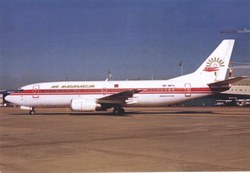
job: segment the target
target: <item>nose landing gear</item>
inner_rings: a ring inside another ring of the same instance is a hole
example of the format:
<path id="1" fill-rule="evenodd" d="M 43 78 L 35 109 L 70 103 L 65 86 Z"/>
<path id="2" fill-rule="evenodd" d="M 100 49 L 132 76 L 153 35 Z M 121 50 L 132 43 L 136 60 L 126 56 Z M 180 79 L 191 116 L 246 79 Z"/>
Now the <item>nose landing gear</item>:
<path id="1" fill-rule="evenodd" d="M 35 115 L 35 113 L 36 113 L 34 108 L 31 108 L 33 109 L 29 111 L 30 116 L 31 115 Z"/>

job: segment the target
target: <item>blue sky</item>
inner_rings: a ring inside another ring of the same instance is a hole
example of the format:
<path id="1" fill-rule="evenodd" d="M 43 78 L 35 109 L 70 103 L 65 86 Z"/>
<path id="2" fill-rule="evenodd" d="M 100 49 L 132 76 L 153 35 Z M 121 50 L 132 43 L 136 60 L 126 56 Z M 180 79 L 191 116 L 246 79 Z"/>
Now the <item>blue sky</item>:
<path id="1" fill-rule="evenodd" d="M 0 89 L 14 89 L 27 84 L 38 82 L 69 80 L 105 80 L 110 69 L 114 80 L 134 79 L 139 77 L 143 79 L 151 79 L 152 73 L 155 79 L 166 79 L 180 75 L 179 61 L 183 62 L 184 74 L 194 71 L 217 46 L 223 39 L 232 38 L 236 40 L 232 61 L 250 63 L 250 34 L 221 34 L 221 30 L 250 28 L 250 0 L 244 0 L 126 0 L 0 0 Z M 250 75 L 249 69 L 240 73 Z"/>

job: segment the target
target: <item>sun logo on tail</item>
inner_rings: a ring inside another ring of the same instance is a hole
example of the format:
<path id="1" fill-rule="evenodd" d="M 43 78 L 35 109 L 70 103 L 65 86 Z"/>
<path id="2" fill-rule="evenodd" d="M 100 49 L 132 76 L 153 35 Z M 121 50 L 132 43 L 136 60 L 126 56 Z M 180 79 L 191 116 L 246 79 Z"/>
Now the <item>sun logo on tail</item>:
<path id="1" fill-rule="evenodd" d="M 206 62 L 206 66 L 204 70 L 203 71 L 211 72 L 218 71 L 220 67 L 224 67 L 225 65 L 223 60 L 218 57 L 213 57 L 215 58 L 211 58 Z"/>

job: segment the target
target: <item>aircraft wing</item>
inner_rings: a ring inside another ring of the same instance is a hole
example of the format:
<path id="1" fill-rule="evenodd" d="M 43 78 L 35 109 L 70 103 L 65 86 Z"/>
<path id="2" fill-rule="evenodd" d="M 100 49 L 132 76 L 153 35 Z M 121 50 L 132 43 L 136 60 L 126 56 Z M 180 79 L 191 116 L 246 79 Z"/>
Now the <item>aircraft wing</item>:
<path id="1" fill-rule="evenodd" d="M 125 91 L 110 95 L 97 99 L 97 102 L 100 104 L 120 104 L 118 105 L 126 104 L 128 99 L 134 96 L 133 95 L 142 91 L 143 90 L 133 89 L 132 89 L 130 90 Z"/>
<path id="2" fill-rule="evenodd" d="M 241 77 L 236 77 L 225 80 L 212 83 L 208 84 L 209 87 L 219 87 L 224 86 L 235 83 L 236 82 L 237 82 L 246 78 L 249 78 L 246 76 L 239 76 Z"/>

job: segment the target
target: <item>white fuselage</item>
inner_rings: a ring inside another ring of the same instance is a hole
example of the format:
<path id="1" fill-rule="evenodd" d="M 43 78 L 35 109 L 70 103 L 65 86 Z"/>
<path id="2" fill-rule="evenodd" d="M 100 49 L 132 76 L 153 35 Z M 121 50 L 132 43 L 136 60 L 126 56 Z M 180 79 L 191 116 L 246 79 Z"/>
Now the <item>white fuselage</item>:
<path id="1" fill-rule="evenodd" d="M 212 93 L 211 89 L 206 85 L 201 86 L 194 83 L 187 81 L 166 80 L 148 81 L 100 81 L 64 82 L 59 82 L 39 83 L 25 86 L 21 88 L 20 92 L 15 93 L 10 96 L 8 96 L 10 101 L 18 105 L 32 107 L 68 107 L 72 99 L 86 98 L 87 97 L 91 99 L 96 99 L 113 94 L 132 89 L 138 89 L 143 90 L 135 95 L 127 101 L 129 103 L 123 106 L 163 106 L 173 104 L 184 101 L 196 98 L 203 97 Z"/>

